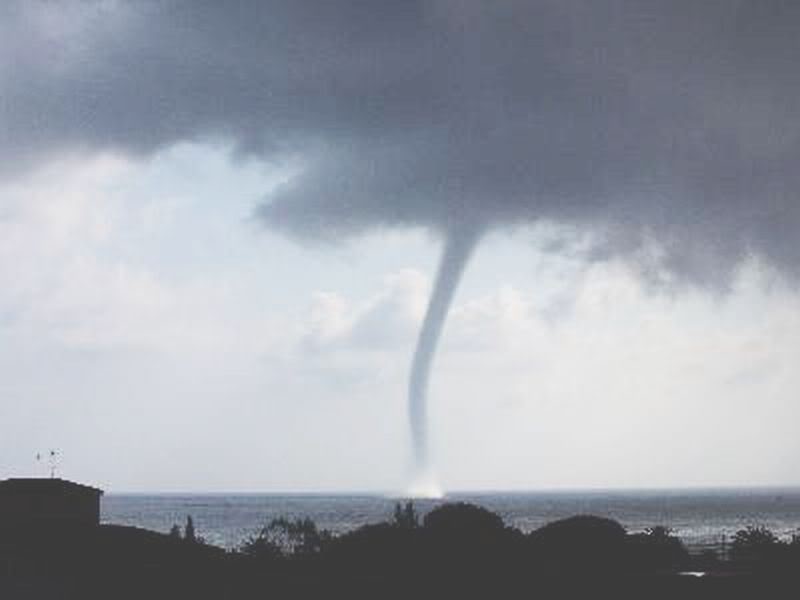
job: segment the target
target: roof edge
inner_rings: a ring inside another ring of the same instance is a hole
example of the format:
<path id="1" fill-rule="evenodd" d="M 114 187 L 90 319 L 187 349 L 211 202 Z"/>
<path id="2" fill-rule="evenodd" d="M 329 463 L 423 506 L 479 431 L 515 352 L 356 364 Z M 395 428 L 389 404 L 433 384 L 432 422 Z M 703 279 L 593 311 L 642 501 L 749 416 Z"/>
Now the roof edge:
<path id="1" fill-rule="evenodd" d="M 103 496 L 104 490 L 96 487 L 60 478 L 8 478 L 0 481 L 0 489 L 12 487 L 32 488 L 53 487 L 60 486 L 81 489 L 93 492 Z"/>

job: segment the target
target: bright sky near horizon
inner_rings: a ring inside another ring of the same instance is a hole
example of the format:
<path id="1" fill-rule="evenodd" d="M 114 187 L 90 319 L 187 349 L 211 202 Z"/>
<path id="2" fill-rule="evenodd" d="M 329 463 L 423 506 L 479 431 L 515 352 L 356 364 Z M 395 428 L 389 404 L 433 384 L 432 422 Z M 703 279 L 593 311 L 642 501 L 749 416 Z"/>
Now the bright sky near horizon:
<path id="1" fill-rule="evenodd" d="M 121 0 L 30 2 L 13 0 L 0 4 L 0 477 L 48 474 L 35 455 L 58 449 L 60 475 L 115 491 L 396 491 L 406 489 L 412 468 L 407 396 L 410 365 L 444 241 L 466 230 L 482 234 L 456 294 L 435 359 L 430 386 L 430 443 L 437 474 L 447 490 L 768 485 L 799 485 L 800 237 L 800 169 L 799 3 L 756 1 L 475 2 L 444 0 L 376 0 L 140 3 Z"/>
<path id="2" fill-rule="evenodd" d="M 54 447 L 61 450 L 60 473 L 119 491 L 397 490 L 406 482 L 409 454 L 405 393 L 407 370 L 438 254 L 438 242 L 422 230 L 378 235 L 342 246 L 302 247 L 264 231 L 252 222 L 252 210 L 265 190 L 288 175 L 250 161 L 231 161 L 226 147 L 181 145 L 141 162 L 110 156 L 62 159 L 0 186 L 4 218 L 0 222 L 0 350 L 1 472 L 8 475 L 45 474 L 46 466 L 35 463 L 35 453 Z M 628 268 L 613 262 L 592 265 L 536 250 L 544 232 L 495 233 L 479 248 L 452 311 L 432 380 L 432 445 L 442 481 L 448 489 L 514 489 L 800 483 L 794 468 L 800 447 L 796 433 L 800 315 L 797 294 L 751 263 L 728 296 L 694 292 L 677 294 L 645 288 Z"/>

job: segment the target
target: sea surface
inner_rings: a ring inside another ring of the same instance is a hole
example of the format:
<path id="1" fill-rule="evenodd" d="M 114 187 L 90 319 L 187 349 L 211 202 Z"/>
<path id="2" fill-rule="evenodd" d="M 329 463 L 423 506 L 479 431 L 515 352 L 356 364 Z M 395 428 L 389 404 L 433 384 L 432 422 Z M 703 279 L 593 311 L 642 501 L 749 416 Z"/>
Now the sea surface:
<path id="1" fill-rule="evenodd" d="M 449 495 L 441 500 L 414 500 L 417 510 L 422 515 L 444 502 L 466 501 L 482 506 L 499 514 L 507 524 L 528 532 L 554 520 L 578 514 L 591 514 L 616 519 L 630 532 L 637 532 L 656 525 L 670 526 L 694 553 L 707 549 L 723 550 L 737 530 L 749 525 L 767 526 L 780 537 L 788 539 L 800 529 L 800 489 L 724 489 L 723 490 L 544 492 L 518 493 L 462 493 Z M 402 498 L 369 494 L 357 495 L 212 494 L 202 495 L 158 494 L 107 494 L 102 501 L 102 521 L 166 532 L 175 524 L 183 525 L 191 514 L 198 534 L 210 543 L 229 548 L 236 548 L 275 517 L 309 517 L 320 527 L 339 534 L 366 524 L 390 519 L 396 502 Z"/>

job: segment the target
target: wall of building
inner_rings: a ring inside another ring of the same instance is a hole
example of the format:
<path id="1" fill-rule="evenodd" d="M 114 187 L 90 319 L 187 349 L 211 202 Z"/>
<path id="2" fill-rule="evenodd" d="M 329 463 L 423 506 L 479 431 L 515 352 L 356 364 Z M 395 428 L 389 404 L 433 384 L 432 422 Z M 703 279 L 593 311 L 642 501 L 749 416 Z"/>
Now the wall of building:
<path id="1" fill-rule="evenodd" d="M 4 491 L 0 488 L 0 526 L 14 526 L 43 521 L 54 521 L 98 525 L 100 516 L 100 494 L 84 488 L 65 488 L 54 490 L 31 489 L 33 490 L 16 489 L 12 491 Z"/>

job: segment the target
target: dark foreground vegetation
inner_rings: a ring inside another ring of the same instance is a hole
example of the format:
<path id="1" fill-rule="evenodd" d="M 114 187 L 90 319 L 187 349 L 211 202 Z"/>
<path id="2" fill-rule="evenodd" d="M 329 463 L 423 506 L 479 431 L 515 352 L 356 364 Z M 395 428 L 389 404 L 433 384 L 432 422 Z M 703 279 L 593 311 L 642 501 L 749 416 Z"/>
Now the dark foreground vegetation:
<path id="1" fill-rule="evenodd" d="M 749 528 L 736 534 L 727 561 L 711 555 L 692 557 L 671 530 L 661 527 L 630 535 L 616 521 L 590 516 L 578 516 L 551 523 L 528 534 L 507 526 L 497 514 L 470 504 L 446 504 L 419 519 L 412 504 L 397 505 L 393 519 L 337 536 L 319 530 L 311 520 L 275 519 L 234 552 L 203 543 L 190 520 L 183 532 L 177 526 L 167 535 L 135 528 L 109 525 L 91 527 L 43 525 L 0 530 L 0 595 L 2 599 L 50 598 L 235 599 L 266 598 L 458 598 L 462 597 L 591 598 L 750 598 L 795 597 L 800 589 L 800 541 L 782 542 L 764 528 Z M 688 572 L 704 571 L 701 578 Z"/>

